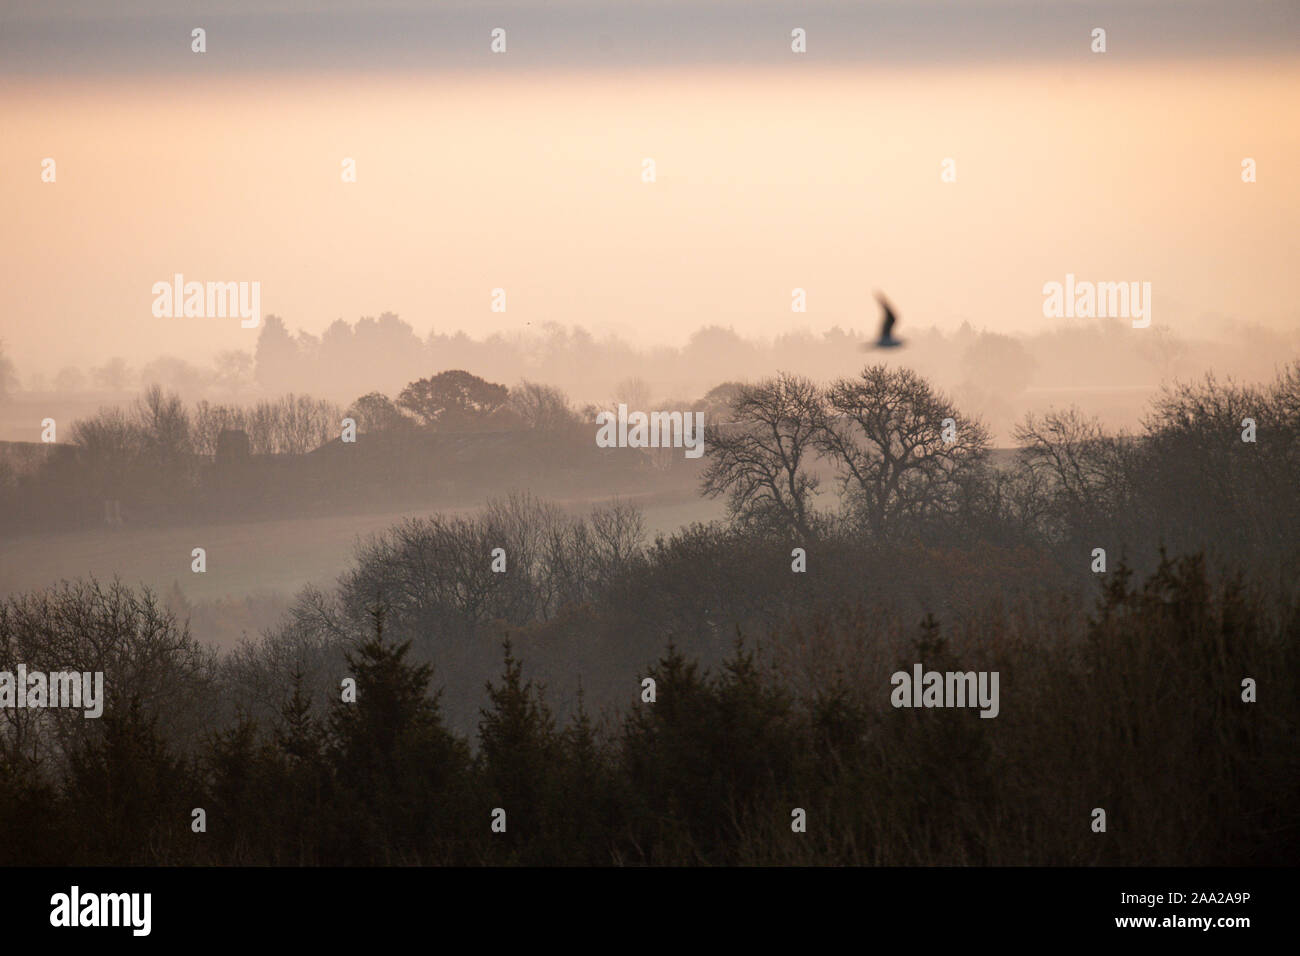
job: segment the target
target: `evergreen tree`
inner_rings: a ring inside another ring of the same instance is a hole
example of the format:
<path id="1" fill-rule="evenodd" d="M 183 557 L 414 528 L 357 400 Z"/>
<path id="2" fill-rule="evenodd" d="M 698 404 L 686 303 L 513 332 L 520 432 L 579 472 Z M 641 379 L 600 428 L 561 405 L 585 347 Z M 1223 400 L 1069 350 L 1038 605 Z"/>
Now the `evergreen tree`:
<path id="1" fill-rule="evenodd" d="M 485 685 L 491 707 L 481 710 L 480 733 L 480 764 L 485 785 L 496 806 L 506 809 L 508 822 L 507 839 L 494 841 L 518 853 L 524 844 L 553 837 L 554 831 L 547 832 L 553 818 L 551 801 L 556 791 L 560 769 L 561 750 L 552 715 L 533 682 L 523 680 L 521 663 L 513 655 L 511 641 L 504 641 L 504 668 L 500 685 Z"/>
<path id="2" fill-rule="evenodd" d="M 279 862 L 275 852 L 278 836 L 277 806 L 283 795 L 283 771 L 276 748 L 259 738 L 258 726 L 252 719 L 241 715 L 233 727 L 213 735 L 209 739 L 206 757 L 209 774 L 209 796 L 204 802 L 208 828 L 204 843 L 224 863 L 249 865 Z"/>
<path id="3" fill-rule="evenodd" d="M 278 841 L 285 854 L 284 864 L 303 865 L 321 862 L 321 821 L 325 814 L 332 788 L 326 757 L 325 729 L 314 715 L 311 697 L 304 689 L 304 673 L 297 668 L 291 678 L 293 692 L 280 708 L 281 724 L 275 730 L 276 745 L 281 755 L 286 788 L 279 801 L 280 808 Z"/>
<path id="4" fill-rule="evenodd" d="M 461 788 L 469 754 L 466 747 L 443 727 L 437 697 L 429 693 L 432 665 L 408 662 L 411 641 L 395 644 L 384 640 L 385 607 L 379 601 L 370 611 L 375 634 L 345 655 L 350 675 L 356 680 L 357 696 L 355 703 L 335 702 L 330 719 L 331 756 L 340 796 L 335 806 L 340 821 L 332 837 L 353 862 L 376 864 L 433 862 L 429 855 L 443 857 L 467 824 L 447 797 Z"/>
<path id="5" fill-rule="evenodd" d="M 190 781 L 195 778 L 183 759 L 174 756 L 157 731 L 157 719 L 145 715 L 138 696 L 132 696 L 126 707 L 106 710 L 94 729 L 72 747 L 64 793 L 68 819 L 73 825 L 69 837 L 75 845 L 74 858 L 84 865 L 132 865 L 169 863 L 183 851 L 182 842 L 189 831 L 191 800 L 197 795 Z"/>

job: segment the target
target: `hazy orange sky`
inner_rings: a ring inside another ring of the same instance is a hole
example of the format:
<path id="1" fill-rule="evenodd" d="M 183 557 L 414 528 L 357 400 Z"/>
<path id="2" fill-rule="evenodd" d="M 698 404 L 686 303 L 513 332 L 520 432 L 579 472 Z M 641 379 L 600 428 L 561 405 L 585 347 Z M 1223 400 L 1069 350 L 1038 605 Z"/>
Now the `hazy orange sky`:
<path id="1" fill-rule="evenodd" d="M 66 76 L 25 73 L 0 78 L 0 202 L 5 210 L 0 335 L 21 374 L 124 357 L 134 364 L 167 352 L 198 362 L 224 348 L 253 348 L 257 333 L 233 320 L 153 317 L 151 285 L 180 271 L 190 281 L 260 281 L 262 312 L 282 315 L 290 327 L 319 332 L 335 319 L 395 311 L 422 333 L 462 329 L 477 335 L 554 321 L 616 332 L 636 342 L 680 342 L 703 324 L 730 325 L 743 335 L 876 324 L 873 288 L 887 289 L 910 324 L 952 327 L 965 320 L 998 332 L 1042 328 L 1042 285 L 1072 272 L 1084 280 L 1152 282 L 1153 323 L 1189 331 L 1214 314 L 1294 328 L 1300 317 L 1289 282 L 1298 262 L 1300 73 L 1292 56 L 1208 56 L 1136 61 L 1102 55 L 1024 62 L 818 64 L 787 54 L 779 63 L 538 70 L 246 70 Z M 808 314 L 789 310 L 793 287 L 808 289 Z M 1258 161 L 1258 183 L 1241 182 L 1242 157 Z M 42 158 L 57 160 L 57 183 L 41 183 Z M 341 182 L 342 158 L 356 158 L 358 182 Z M 507 289 L 507 312 L 489 309 L 494 287 Z M 957 182 L 941 182 L 940 163 L 955 159 Z M 642 160 L 657 163 L 658 182 L 641 182 Z"/>

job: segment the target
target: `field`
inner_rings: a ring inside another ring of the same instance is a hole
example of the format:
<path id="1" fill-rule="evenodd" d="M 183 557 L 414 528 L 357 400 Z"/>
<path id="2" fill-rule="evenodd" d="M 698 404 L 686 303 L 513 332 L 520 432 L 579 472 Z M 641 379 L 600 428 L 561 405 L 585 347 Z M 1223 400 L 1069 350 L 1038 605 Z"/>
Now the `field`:
<path id="1" fill-rule="evenodd" d="M 160 528 L 105 528 L 82 532 L 13 536 L 0 541 L 0 598 L 79 578 L 120 579 L 131 586 L 143 584 L 166 596 L 176 583 L 186 600 L 196 605 L 221 601 L 228 605 L 256 597 L 289 597 L 308 584 L 329 585 L 349 564 L 357 542 L 406 518 L 437 513 L 463 513 L 476 509 L 462 506 L 457 508 L 222 523 Z M 688 523 L 722 517 L 723 504 L 703 499 L 687 490 L 666 494 L 628 496 L 624 500 L 638 504 L 644 512 L 648 540 Z M 195 635 L 218 645 L 230 643 L 231 634 L 209 614 L 194 614 Z M 206 573 L 191 572 L 191 551 L 198 546 L 206 549 Z M 599 502 L 590 500 L 560 501 L 564 508 L 581 513 Z"/>

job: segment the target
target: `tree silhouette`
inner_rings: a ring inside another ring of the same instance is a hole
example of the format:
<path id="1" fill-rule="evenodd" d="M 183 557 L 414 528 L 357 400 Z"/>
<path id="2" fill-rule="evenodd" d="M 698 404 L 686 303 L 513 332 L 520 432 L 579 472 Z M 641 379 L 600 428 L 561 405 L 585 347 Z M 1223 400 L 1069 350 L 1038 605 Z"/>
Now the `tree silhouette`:
<path id="1" fill-rule="evenodd" d="M 775 378 L 738 388 L 731 405 L 732 423 L 709 427 L 706 431 L 707 466 L 702 481 L 702 492 L 711 497 L 726 494 L 731 516 L 743 524 L 795 532 L 806 538 L 812 531 L 811 497 L 818 486 L 818 478 L 808 470 L 823 417 L 821 398 L 817 386 L 809 380 L 784 373 Z"/>
<path id="2" fill-rule="evenodd" d="M 859 378 L 836 381 L 827 391 L 827 415 L 818 431 L 817 442 L 842 471 L 841 479 L 849 507 L 875 537 L 887 537 L 904 518 L 925 519 L 955 511 L 962 474 L 984 464 L 990 439 L 986 428 L 977 420 L 963 415 L 953 404 L 913 370 L 879 365 L 866 368 Z M 952 420 L 948 437 L 944 436 L 946 420 Z"/>
<path id="3" fill-rule="evenodd" d="M 158 718 L 145 715 L 138 695 L 133 695 L 126 705 L 107 710 L 93 731 L 74 744 L 69 753 L 64 798 L 70 818 L 80 821 L 72 836 L 79 841 L 73 856 L 84 864 L 158 864 L 170 862 L 168 853 L 176 847 L 178 834 L 188 831 L 192 805 L 185 797 L 194 793 L 184 762 L 172 753 L 157 729 Z"/>
<path id="4" fill-rule="evenodd" d="M 534 842 L 545 841 L 552 809 L 550 786 L 560 768 L 560 743 L 556 736 L 553 717 L 533 682 L 523 680 L 521 662 L 514 657 L 511 643 L 508 638 L 503 644 L 504 664 L 500 685 L 486 684 L 490 706 L 480 711 L 480 762 L 484 783 L 496 806 L 506 809 L 509 822 L 505 845 L 515 849 L 531 837 Z"/>
<path id="5" fill-rule="evenodd" d="M 399 395 L 398 405 L 418 416 L 427 426 L 447 430 L 467 429 L 479 424 L 508 401 L 509 393 L 505 386 L 487 381 L 463 370 L 450 370 L 409 383 Z"/>
<path id="6" fill-rule="evenodd" d="M 354 418 L 361 433 L 369 433 L 394 430 L 411 425 L 411 421 L 402 412 L 400 408 L 381 392 L 371 392 L 356 399 L 348 410 L 348 415 Z"/>
<path id="7" fill-rule="evenodd" d="M 437 697 L 428 693 L 433 666 L 408 662 L 410 641 L 394 645 L 383 637 L 385 609 L 380 600 L 370 610 L 374 634 L 344 656 L 351 675 L 356 679 L 356 702 L 335 702 L 330 718 L 333 764 L 340 792 L 336 807 L 341 824 L 335 836 L 357 862 L 380 863 L 417 862 L 431 852 L 437 855 L 436 845 L 454 828 L 465 825 L 452 794 L 460 787 L 468 761 L 467 749 L 443 727 Z"/>

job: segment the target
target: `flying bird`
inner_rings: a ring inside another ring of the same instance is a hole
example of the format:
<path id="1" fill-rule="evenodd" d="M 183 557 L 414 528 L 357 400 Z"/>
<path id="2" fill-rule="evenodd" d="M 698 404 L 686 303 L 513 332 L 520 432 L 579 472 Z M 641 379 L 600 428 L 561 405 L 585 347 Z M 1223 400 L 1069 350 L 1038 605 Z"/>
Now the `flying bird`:
<path id="1" fill-rule="evenodd" d="M 893 337 L 893 328 L 897 320 L 895 315 L 889 303 L 881 292 L 876 292 L 876 298 L 881 306 L 883 312 L 881 330 L 879 338 L 872 346 L 864 346 L 864 348 L 889 348 L 901 346 L 903 340 Z"/>

